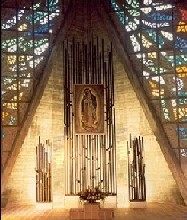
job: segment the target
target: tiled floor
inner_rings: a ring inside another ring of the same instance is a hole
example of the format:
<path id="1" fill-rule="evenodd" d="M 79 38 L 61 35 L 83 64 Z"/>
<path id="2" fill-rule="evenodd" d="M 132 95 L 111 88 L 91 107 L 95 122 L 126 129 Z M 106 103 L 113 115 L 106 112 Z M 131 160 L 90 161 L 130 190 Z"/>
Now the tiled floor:
<path id="1" fill-rule="evenodd" d="M 170 204 L 148 204 L 146 208 L 132 209 L 132 208 L 115 209 L 114 212 L 114 220 L 187 220 L 187 206 L 176 205 Z M 65 209 L 57 209 L 39 210 L 33 207 L 16 207 L 12 208 L 6 209 L 1 209 L 1 218 L 4 220 L 58 220 L 69 220 L 69 210 Z"/>

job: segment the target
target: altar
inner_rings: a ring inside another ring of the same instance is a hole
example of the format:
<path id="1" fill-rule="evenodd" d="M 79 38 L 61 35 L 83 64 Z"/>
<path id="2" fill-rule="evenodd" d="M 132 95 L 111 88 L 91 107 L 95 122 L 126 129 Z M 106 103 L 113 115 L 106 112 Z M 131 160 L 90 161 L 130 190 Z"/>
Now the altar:
<path id="1" fill-rule="evenodd" d="M 111 220 L 114 218 L 114 209 L 112 208 L 101 208 L 99 203 L 95 202 L 97 203 L 84 203 L 83 208 L 71 208 L 70 211 L 70 219 L 72 220 L 85 219 L 89 220 L 93 219 L 104 220 L 104 219 Z"/>

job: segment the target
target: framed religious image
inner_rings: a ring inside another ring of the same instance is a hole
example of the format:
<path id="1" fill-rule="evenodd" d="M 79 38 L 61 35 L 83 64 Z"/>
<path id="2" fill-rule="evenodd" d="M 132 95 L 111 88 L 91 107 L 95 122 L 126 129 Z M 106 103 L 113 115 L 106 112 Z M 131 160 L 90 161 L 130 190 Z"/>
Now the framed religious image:
<path id="1" fill-rule="evenodd" d="M 104 85 L 100 84 L 75 84 L 74 87 L 74 110 L 75 134 L 104 134 Z"/>

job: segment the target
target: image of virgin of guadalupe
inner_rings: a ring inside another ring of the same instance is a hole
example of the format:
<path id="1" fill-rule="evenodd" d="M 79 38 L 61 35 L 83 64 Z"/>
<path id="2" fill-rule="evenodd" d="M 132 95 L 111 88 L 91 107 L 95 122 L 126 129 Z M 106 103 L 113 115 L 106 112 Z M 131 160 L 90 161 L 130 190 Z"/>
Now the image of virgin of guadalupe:
<path id="1" fill-rule="evenodd" d="M 98 124 L 96 112 L 97 108 L 97 100 L 95 95 L 93 95 L 91 89 L 87 88 L 84 89 L 84 94 L 81 103 L 81 113 L 82 115 L 81 120 L 82 128 L 86 131 L 93 131 L 97 128 Z"/>

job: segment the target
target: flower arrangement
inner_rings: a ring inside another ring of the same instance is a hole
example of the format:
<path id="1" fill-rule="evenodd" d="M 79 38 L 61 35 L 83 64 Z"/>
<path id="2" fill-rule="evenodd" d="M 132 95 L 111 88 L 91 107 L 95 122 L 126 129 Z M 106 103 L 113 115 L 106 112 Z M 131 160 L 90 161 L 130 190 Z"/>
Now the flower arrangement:
<path id="1" fill-rule="evenodd" d="M 90 202 L 88 203 L 93 203 L 97 201 L 95 200 L 104 200 L 107 195 L 106 193 L 102 192 L 101 191 L 99 188 L 99 187 L 92 188 L 88 187 L 85 192 L 82 192 L 78 193 L 80 200 Z"/>

